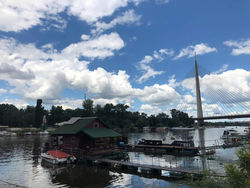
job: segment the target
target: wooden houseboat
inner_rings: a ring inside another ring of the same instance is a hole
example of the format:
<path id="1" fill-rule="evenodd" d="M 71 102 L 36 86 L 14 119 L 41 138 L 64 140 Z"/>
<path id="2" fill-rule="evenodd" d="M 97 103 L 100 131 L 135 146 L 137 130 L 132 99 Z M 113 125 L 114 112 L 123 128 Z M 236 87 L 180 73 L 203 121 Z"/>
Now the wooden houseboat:
<path id="1" fill-rule="evenodd" d="M 99 119 L 95 117 L 74 117 L 67 122 L 63 125 L 55 130 L 52 134 L 52 146 L 57 148 L 68 149 L 77 149 L 88 152 L 88 151 L 101 150 L 105 150 L 114 148 L 118 143 L 122 141 L 123 137 L 118 133 L 111 129 L 103 122 Z"/>

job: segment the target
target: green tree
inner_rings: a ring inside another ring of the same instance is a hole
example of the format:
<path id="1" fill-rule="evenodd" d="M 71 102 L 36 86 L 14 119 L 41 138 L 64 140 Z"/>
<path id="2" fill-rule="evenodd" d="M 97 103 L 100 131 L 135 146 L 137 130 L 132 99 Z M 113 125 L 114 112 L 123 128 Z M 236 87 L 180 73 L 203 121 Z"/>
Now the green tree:
<path id="1" fill-rule="evenodd" d="M 171 126 L 189 126 L 193 124 L 193 120 L 190 118 L 189 118 L 188 114 L 175 109 L 173 109 L 171 110 L 172 122 L 170 123 L 174 124 Z"/>
<path id="2" fill-rule="evenodd" d="M 225 166 L 225 167 L 227 178 L 226 177 L 227 183 L 229 188 L 249 188 L 250 186 L 250 147 L 248 146 L 249 147 L 245 147 L 238 151 L 237 155 L 239 159 L 237 165 L 229 164 Z"/>
<path id="3" fill-rule="evenodd" d="M 156 117 L 157 121 L 157 127 L 164 127 L 162 126 L 166 127 L 169 126 L 169 116 L 167 114 L 163 113 L 159 113 Z"/>
<path id="4" fill-rule="evenodd" d="M 84 116 L 90 117 L 88 116 L 93 116 L 94 112 L 94 110 L 93 101 L 90 99 L 86 99 L 88 100 L 84 100 L 82 105 L 84 110 Z"/>
<path id="5" fill-rule="evenodd" d="M 0 124 L 5 125 L 12 127 L 22 126 L 21 125 L 21 115 L 18 109 L 14 105 L 10 104 L 0 104 Z"/>
<path id="6" fill-rule="evenodd" d="M 148 127 L 149 126 L 149 122 L 148 119 L 147 114 L 143 113 L 142 112 L 138 119 L 136 123 L 136 127 L 140 128 L 144 127 Z"/>
<path id="7" fill-rule="evenodd" d="M 25 127 L 27 126 L 31 126 L 35 124 L 35 111 L 36 111 L 35 107 L 31 106 L 27 106 L 25 110 L 24 108 L 23 119 L 23 123 Z"/>
<path id="8" fill-rule="evenodd" d="M 148 117 L 149 125 L 150 127 L 154 127 L 158 126 L 158 122 L 156 116 L 155 115 L 151 115 Z"/>
<path id="9" fill-rule="evenodd" d="M 237 164 L 229 164 L 225 165 L 226 178 L 218 177 L 214 176 L 214 172 L 210 172 L 203 178 L 199 181 L 197 182 L 193 182 L 194 185 L 200 187 L 204 187 L 204 188 L 208 187 L 219 188 L 249 188 L 250 186 L 250 146 L 244 147 L 237 152 L 238 159 Z"/>
<path id="10" fill-rule="evenodd" d="M 66 120 L 68 118 L 65 116 L 65 112 L 62 107 L 63 106 L 52 106 L 51 111 L 50 109 L 49 124 L 53 125 L 53 124 L 61 122 Z"/>
<path id="11" fill-rule="evenodd" d="M 119 127 L 120 128 L 122 129 L 129 126 L 128 118 L 128 114 L 127 110 L 129 107 L 128 105 L 122 104 L 118 104 L 114 106 L 116 117 L 115 119 L 116 123 Z"/>

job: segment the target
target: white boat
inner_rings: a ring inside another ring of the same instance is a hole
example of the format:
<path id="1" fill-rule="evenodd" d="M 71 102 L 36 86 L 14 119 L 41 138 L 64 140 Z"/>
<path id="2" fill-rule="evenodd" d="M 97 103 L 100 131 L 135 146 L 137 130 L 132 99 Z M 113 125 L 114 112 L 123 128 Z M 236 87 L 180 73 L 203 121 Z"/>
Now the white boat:
<path id="1" fill-rule="evenodd" d="M 11 136 L 15 136 L 18 135 L 14 132 L 11 132 L 10 135 Z"/>
<path id="2" fill-rule="evenodd" d="M 0 136 L 10 136 L 11 134 L 9 132 L 5 131 L 0 131 Z"/>
<path id="3" fill-rule="evenodd" d="M 246 127 L 244 130 L 244 131 L 246 134 L 250 134 L 250 127 Z"/>
<path id="4" fill-rule="evenodd" d="M 177 146 L 194 147 L 194 142 L 191 140 L 184 140 L 177 138 L 176 138 L 173 136 L 168 136 L 163 139 L 161 140 L 155 140 L 147 139 L 141 138 L 143 139 L 138 140 L 138 144 L 147 145 L 164 145 Z"/>
<path id="5" fill-rule="evenodd" d="M 46 152 L 41 154 L 42 160 L 43 160 L 52 164 L 59 164 L 68 163 L 72 163 L 76 161 L 76 158 L 72 155 L 70 155 L 62 151 L 58 150 L 50 150 Z"/>
<path id="6" fill-rule="evenodd" d="M 40 135 L 48 135 L 50 133 L 47 131 L 42 131 L 44 132 L 39 132 Z"/>
<path id="7" fill-rule="evenodd" d="M 222 139 L 226 139 L 239 138 L 240 134 L 236 131 L 238 130 L 230 129 L 228 130 L 224 130 L 223 135 L 221 137 Z"/>

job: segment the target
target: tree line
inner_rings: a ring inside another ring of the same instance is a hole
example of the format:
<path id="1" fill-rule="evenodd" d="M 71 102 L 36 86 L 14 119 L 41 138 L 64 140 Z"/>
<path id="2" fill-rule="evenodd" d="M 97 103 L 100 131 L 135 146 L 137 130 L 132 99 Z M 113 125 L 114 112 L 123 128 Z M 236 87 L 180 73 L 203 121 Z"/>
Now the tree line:
<path id="1" fill-rule="evenodd" d="M 63 110 L 62 106 L 52 106 L 50 110 L 45 109 L 42 105 L 42 100 L 38 98 L 36 106 L 28 106 L 23 109 L 19 109 L 11 104 L 0 104 L 0 125 L 6 125 L 10 127 L 41 127 L 43 123 L 43 118 L 46 117 L 46 125 L 53 126 L 57 123 L 69 120 L 72 117 L 86 117 L 95 116 L 99 118 L 108 125 L 112 128 L 119 128 L 124 129 L 148 127 L 169 127 L 188 126 L 192 126 L 194 123 L 193 119 L 186 113 L 173 109 L 170 112 L 171 116 L 170 116 L 163 112 L 156 115 L 150 115 L 150 116 L 145 113 L 135 112 L 128 111 L 129 106 L 125 104 L 119 104 L 115 105 L 110 103 L 103 106 L 99 105 L 94 105 L 93 101 L 89 99 L 83 101 L 82 106 L 84 108 L 68 109 Z"/>

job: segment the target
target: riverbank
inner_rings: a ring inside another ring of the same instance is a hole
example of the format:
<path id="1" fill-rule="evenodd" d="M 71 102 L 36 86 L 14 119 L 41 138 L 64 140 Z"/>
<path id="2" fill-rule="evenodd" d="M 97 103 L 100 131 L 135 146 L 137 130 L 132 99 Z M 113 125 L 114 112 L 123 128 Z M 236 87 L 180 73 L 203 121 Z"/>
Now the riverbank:
<path id="1" fill-rule="evenodd" d="M 50 127 L 45 130 L 46 129 L 40 128 L 32 128 L 28 127 L 20 128 L 19 127 L 15 128 L 10 128 L 6 126 L 5 126 L 3 130 L 3 125 L 0 130 L 0 135 L 3 136 L 19 136 L 36 135 L 48 135 L 55 130 L 55 128 Z"/>

